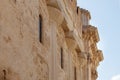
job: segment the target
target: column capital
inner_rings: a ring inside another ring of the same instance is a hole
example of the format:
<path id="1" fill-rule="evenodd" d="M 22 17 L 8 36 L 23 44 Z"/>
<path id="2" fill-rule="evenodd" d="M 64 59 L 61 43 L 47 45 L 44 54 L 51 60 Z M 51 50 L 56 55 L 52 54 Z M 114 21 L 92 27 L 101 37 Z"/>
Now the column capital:
<path id="1" fill-rule="evenodd" d="M 79 55 L 80 66 L 82 67 L 83 66 L 87 63 L 87 56 L 86 52 L 80 52 Z"/>

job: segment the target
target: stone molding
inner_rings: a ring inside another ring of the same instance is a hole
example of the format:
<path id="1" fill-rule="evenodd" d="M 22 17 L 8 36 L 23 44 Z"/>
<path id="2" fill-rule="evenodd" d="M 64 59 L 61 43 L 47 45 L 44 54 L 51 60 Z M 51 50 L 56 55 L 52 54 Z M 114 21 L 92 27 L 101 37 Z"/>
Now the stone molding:
<path id="1" fill-rule="evenodd" d="M 93 26 L 89 25 L 87 26 L 83 26 L 83 39 L 91 40 L 89 39 L 92 38 L 93 38 L 94 42 L 98 42 L 100 40 L 99 37 L 97 28 Z"/>

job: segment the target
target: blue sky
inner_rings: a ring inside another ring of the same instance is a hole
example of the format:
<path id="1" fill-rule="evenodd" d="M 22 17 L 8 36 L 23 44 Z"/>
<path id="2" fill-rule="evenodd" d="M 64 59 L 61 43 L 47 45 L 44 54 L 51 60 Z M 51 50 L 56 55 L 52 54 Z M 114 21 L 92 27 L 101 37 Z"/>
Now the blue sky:
<path id="1" fill-rule="evenodd" d="M 98 68 L 99 78 L 96 80 L 120 80 L 120 0 L 77 0 L 78 6 L 81 6 L 79 7 L 84 8 L 90 11 L 92 19 L 91 19 L 90 23 L 98 28 L 100 39 L 101 39 L 99 43 L 98 44 L 98 48 L 102 50 L 103 50 L 104 57 L 104 61 L 100 63 L 100 66 Z"/>

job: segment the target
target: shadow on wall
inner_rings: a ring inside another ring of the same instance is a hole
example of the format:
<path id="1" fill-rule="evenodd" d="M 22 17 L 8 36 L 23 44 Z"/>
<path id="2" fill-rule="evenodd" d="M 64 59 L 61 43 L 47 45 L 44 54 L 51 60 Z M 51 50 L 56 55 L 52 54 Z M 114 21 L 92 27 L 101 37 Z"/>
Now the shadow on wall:
<path id="1" fill-rule="evenodd" d="M 20 79 L 17 73 L 14 73 L 11 69 L 7 68 L 1 68 L 0 66 L 0 80 L 20 80 Z"/>

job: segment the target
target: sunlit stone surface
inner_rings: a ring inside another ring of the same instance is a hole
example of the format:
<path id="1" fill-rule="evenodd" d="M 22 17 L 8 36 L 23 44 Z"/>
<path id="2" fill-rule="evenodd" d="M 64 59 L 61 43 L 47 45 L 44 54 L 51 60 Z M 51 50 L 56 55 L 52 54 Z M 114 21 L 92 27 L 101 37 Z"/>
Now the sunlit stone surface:
<path id="1" fill-rule="evenodd" d="M 97 68 L 99 64 L 99 62 L 103 60 L 103 56 L 102 51 L 98 49 L 96 44 L 99 40 L 99 37 L 97 28 L 89 24 L 89 21 L 91 18 L 89 11 L 80 8 L 75 5 L 77 5 L 76 0 L 0 0 L 0 80 L 96 80 L 98 76 Z"/>

